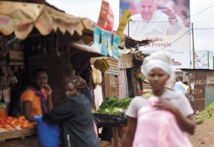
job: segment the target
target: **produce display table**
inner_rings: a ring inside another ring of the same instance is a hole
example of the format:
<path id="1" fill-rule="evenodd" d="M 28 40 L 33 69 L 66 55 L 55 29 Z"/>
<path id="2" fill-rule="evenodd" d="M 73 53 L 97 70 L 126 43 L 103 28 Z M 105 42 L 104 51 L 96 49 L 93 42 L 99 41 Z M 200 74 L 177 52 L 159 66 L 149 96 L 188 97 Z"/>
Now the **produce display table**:
<path id="1" fill-rule="evenodd" d="M 113 147 L 121 147 L 121 142 L 124 132 L 124 127 L 128 126 L 127 125 L 127 121 L 128 121 L 126 117 L 125 118 L 123 114 L 117 115 L 104 114 L 100 114 L 94 113 L 95 122 L 98 127 L 112 127 L 113 139 Z"/>
<path id="2" fill-rule="evenodd" d="M 7 132 L 0 132 L 0 145 L 3 147 L 39 147 L 39 143 L 38 141 L 36 128 L 31 128 L 33 129 L 18 130 Z"/>

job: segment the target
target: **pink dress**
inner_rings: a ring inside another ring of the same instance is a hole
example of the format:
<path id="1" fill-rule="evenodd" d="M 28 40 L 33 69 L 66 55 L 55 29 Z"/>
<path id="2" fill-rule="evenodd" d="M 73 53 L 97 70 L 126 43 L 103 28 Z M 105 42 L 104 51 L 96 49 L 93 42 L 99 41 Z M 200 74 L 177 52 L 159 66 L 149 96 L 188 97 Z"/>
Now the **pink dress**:
<path id="1" fill-rule="evenodd" d="M 98 137 L 98 133 L 96 124 L 94 122 L 94 130 L 97 137 Z"/>
<path id="2" fill-rule="evenodd" d="M 187 134 L 180 129 L 178 125 L 175 117 L 171 112 L 164 110 L 157 110 L 153 107 L 154 103 L 159 99 L 155 97 L 152 97 L 148 99 L 148 105 L 139 109 L 138 113 L 137 122 L 137 126 L 134 140 L 133 145 L 132 147 L 192 147 L 192 145 L 188 139 Z"/>

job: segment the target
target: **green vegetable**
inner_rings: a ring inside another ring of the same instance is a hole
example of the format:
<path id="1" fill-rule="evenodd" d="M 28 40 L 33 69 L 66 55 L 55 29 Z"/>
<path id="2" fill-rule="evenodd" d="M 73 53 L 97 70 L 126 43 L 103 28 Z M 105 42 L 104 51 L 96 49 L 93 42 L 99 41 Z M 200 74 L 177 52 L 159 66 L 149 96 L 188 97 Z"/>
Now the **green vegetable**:
<path id="1" fill-rule="evenodd" d="M 130 98 L 125 98 L 121 99 L 121 100 L 114 96 L 113 97 L 109 97 L 105 98 L 103 102 L 97 112 L 103 114 L 120 114 L 124 112 L 124 109 L 126 109 L 130 103 L 132 99 Z"/>
<path id="2" fill-rule="evenodd" d="M 121 108 L 115 107 L 111 109 L 111 114 L 120 114 L 124 112 L 125 111 Z"/>
<path id="3" fill-rule="evenodd" d="M 100 109 L 99 113 L 104 114 L 110 114 L 112 112 L 107 108 L 103 108 L 105 109 Z"/>
<path id="4" fill-rule="evenodd" d="M 121 99 L 119 103 L 120 103 L 119 106 L 121 108 L 126 109 L 129 105 L 132 99 L 130 98 L 125 98 Z"/>

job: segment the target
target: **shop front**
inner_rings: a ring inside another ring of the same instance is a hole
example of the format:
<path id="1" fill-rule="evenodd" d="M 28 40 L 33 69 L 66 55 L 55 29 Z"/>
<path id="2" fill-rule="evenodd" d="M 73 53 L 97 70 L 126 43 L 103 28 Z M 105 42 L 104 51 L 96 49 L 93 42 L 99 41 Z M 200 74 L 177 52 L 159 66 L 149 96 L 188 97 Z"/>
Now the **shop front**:
<path id="1" fill-rule="evenodd" d="M 191 104 L 193 109 L 196 110 L 202 111 L 203 110 L 207 107 L 214 102 L 213 94 L 214 88 L 214 72 L 213 70 L 205 69 L 180 69 L 182 70 L 182 74 L 184 78 L 184 81 L 187 81 L 187 84 L 190 88 L 190 93 L 188 98 Z"/>
<path id="2" fill-rule="evenodd" d="M 46 5 L 39 4 L 12 2 L 1 2 L 0 9 L 0 71 L 0 141 L 1 146 L 6 146 L 10 147 L 19 146 L 27 146 L 38 147 L 39 145 L 37 137 L 37 132 L 34 124 L 25 119 L 21 119 L 22 115 L 20 111 L 20 97 L 21 93 L 29 83 L 32 72 L 36 67 L 44 68 L 47 72 L 49 79 L 49 83 L 53 90 L 53 103 L 55 107 L 63 101 L 61 98 L 63 93 L 63 79 L 67 74 L 80 75 L 84 69 L 90 68 L 90 58 L 95 56 L 101 56 L 96 53 L 88 53 L 70 45 L 72 42 L 80 40 L 85 44 L 90 43 L 93 39 L 93 25 L 89 19 L 85 18 L 81 18 L 66 14 Z"/>

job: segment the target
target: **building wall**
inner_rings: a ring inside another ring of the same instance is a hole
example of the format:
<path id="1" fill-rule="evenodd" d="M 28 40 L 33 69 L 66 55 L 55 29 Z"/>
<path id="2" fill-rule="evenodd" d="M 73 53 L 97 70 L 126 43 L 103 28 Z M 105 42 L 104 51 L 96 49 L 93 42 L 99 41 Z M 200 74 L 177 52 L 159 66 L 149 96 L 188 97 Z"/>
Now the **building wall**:
<path id="1" fill-rule="evenodd" d="M 206 99 L 211 99 L 207 97 L 205 95 L 209 96 L 208 92 L 207 95 L 206 92 L 206 91 L 209 92 L 209 90 L 205 90 L 205 89 L 208 85 L 209 87 L 214 85 L 214 71 L 212 70 L 186 70 L 188 75 L 188 81 L 190 88 L 190 93 L 189 100 L 193 108 L 194 109 L 201 110 L 205 109 L 206 105 L 205 104 Z M 209 103 L 211 103 L 210 100 Z"/>

